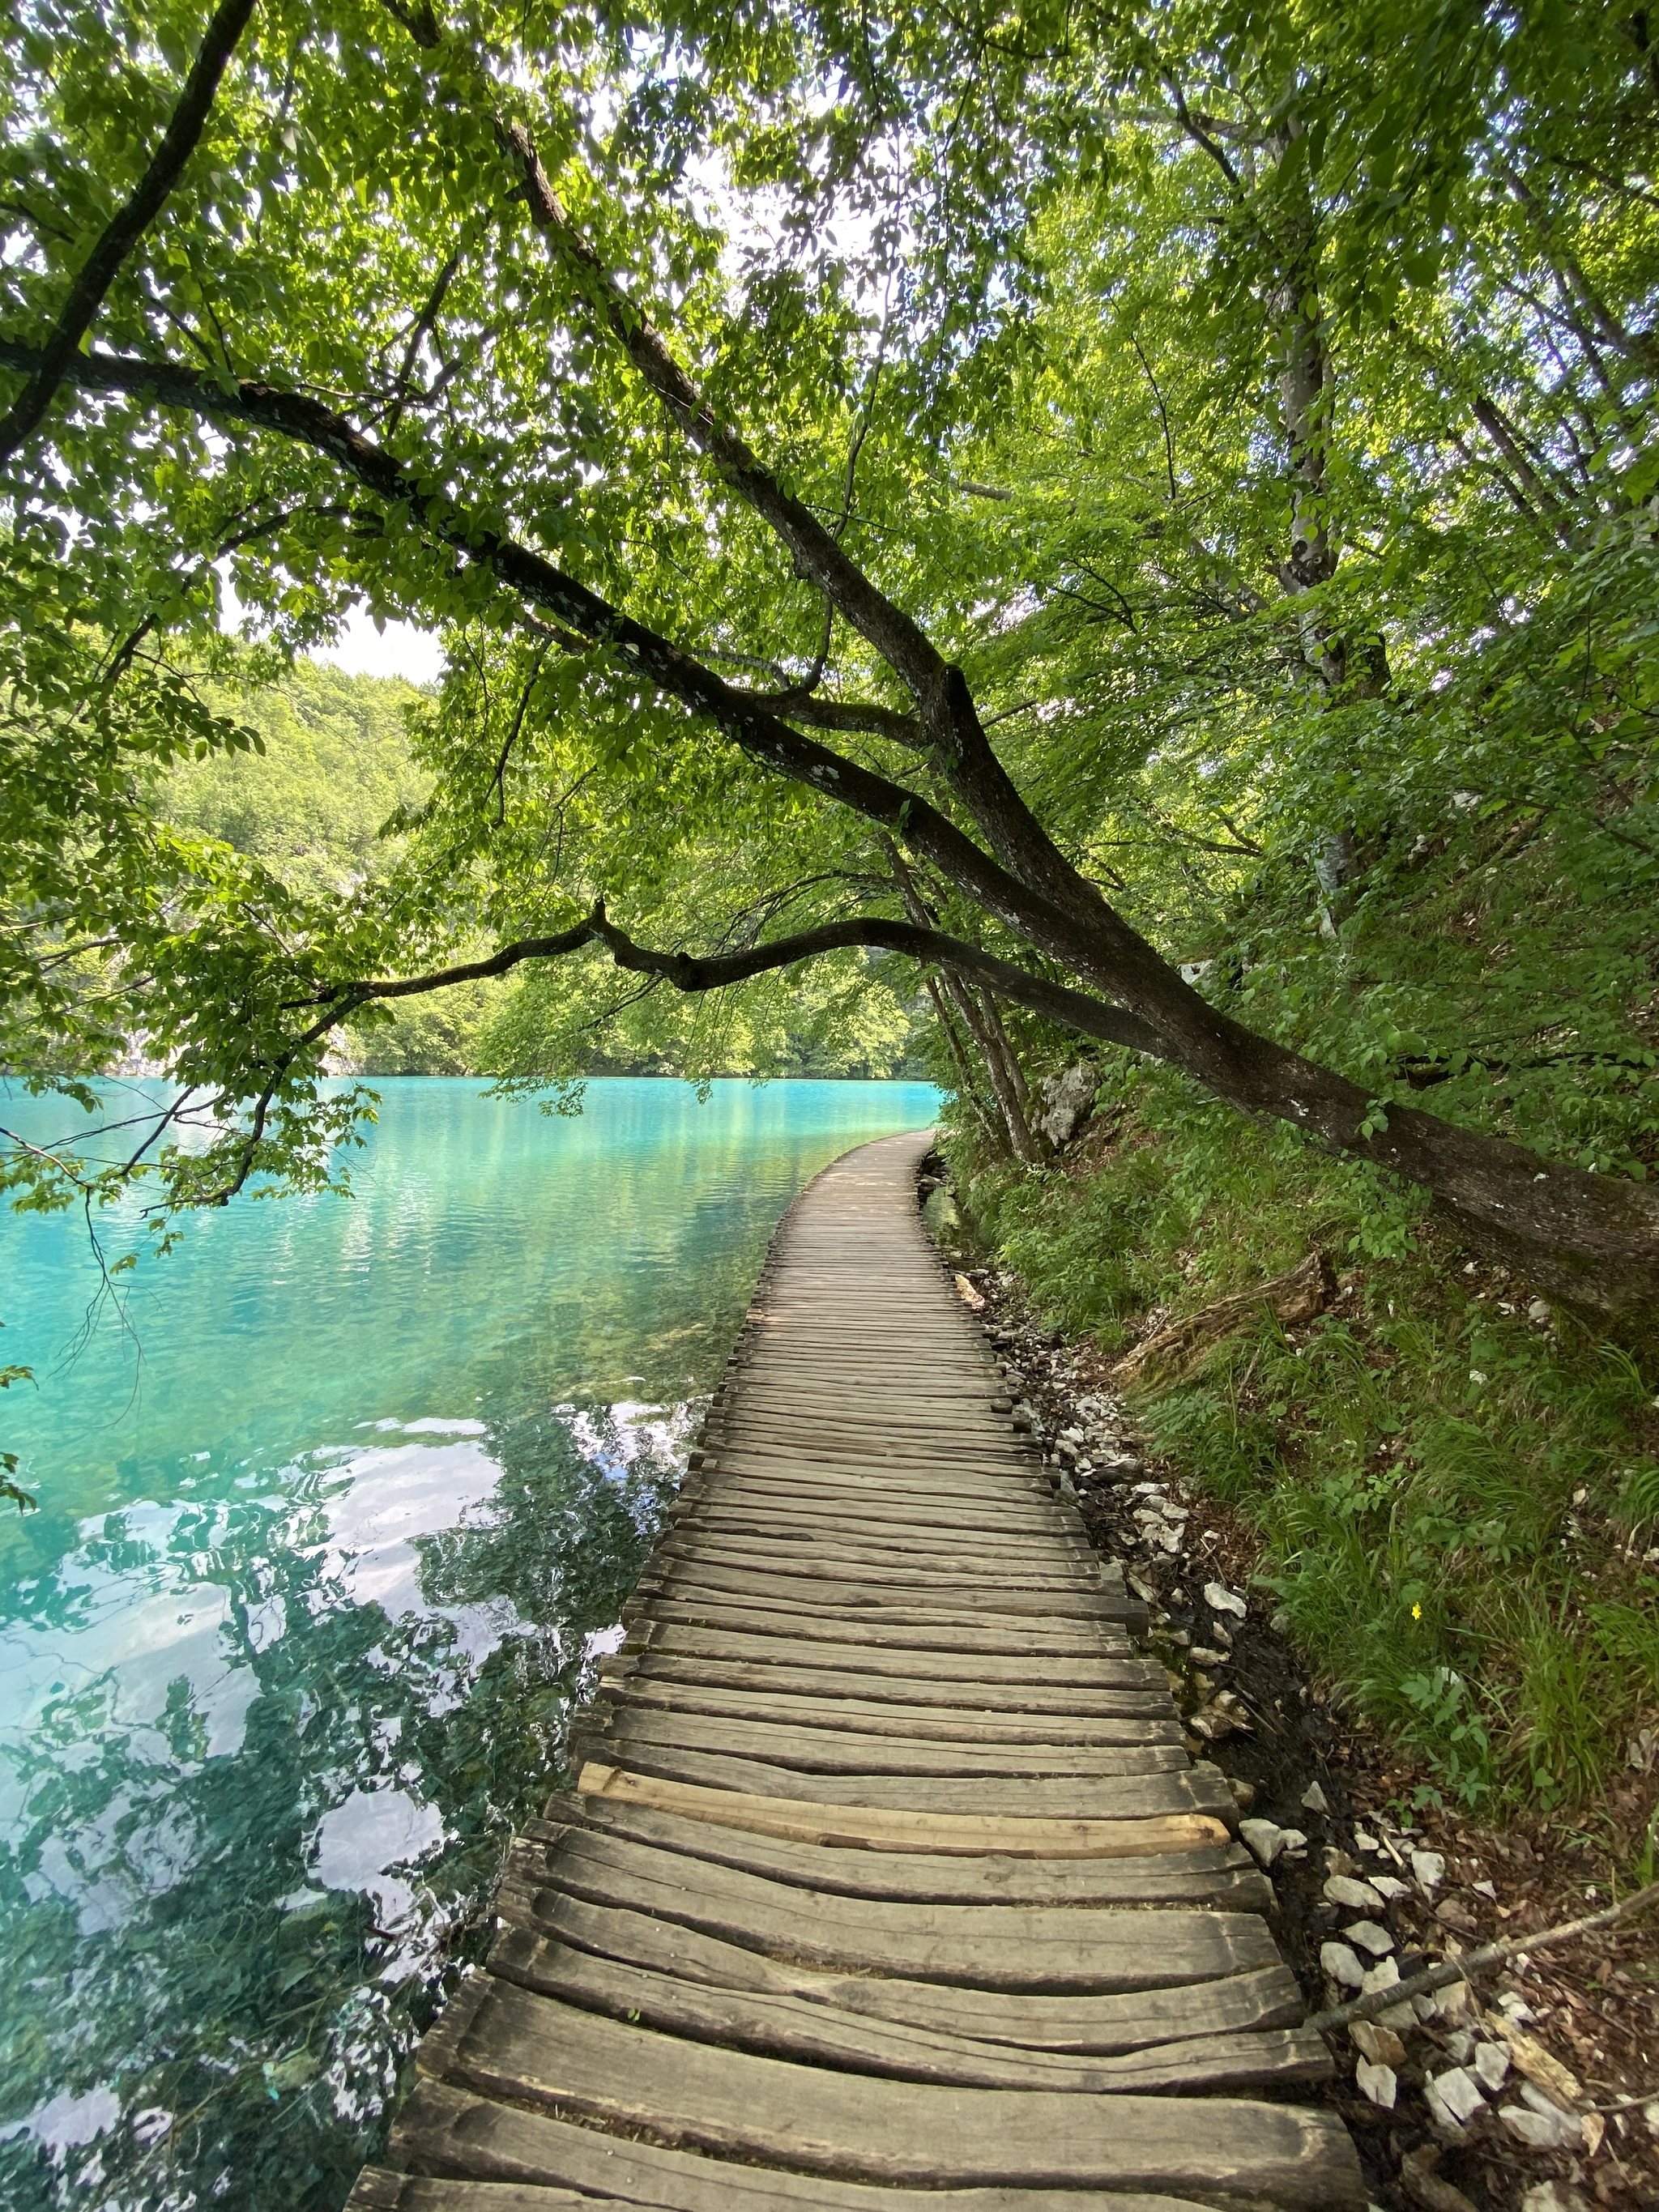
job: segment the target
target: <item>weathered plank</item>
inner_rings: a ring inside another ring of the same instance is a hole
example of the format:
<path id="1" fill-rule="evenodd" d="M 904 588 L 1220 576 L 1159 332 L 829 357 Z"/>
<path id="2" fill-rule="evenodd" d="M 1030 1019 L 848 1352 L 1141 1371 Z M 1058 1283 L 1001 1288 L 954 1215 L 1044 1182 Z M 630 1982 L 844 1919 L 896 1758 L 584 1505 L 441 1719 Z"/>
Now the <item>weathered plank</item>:
<path id="1" fill-rule="evenodd" d="M 702 1595 L 688 1592 L 652 1595 L 648 1617 L 658 1624 L 712 1628 L 748 1636 L 774 1634 L 801 1644 L 920 1653 L 999 1654 L 1023 1659 L 1028 1668 L 1049 1658 L 1088 1661 L 1115 1650 L 1125 1654 L 1132 1649 L 1126 1637 L 1110 1640 L 1111 1623 L 1103 1620 L 1097 1633 L 1069 1620 L 1056 1626 L 1035 1616 L 1018 1626 L 974 1613 L 921 1615 L 896 1610 L 893 1618 L 872 1607 L 860 1613 L 838 1615 L 807 1608 L 805 1601 L 743 1600 L 724 1591 Z M 642 1601 L 623 1607 L 623 1621 L 630 1626 L 647 1612 Z"/>
<path id="2" fill-rule="evenodd" d="M 866 1644 L 843 1632 L 825 1640 L 791 1637 L 789 1621 L 768 1614 L 764 1628 L 748 1633 L 734 1623 L 714 1628 L 660 1619 L 655 1612 L 632 1628 L 618 1655 L 646 1662 L 693 1661 L 859 1674 L 878 1683 L 924 1681 L 972 1697 L 983 1688 L 1030 1685 L 1048 1693 L 1048 1677 L 1064 1672 L 1060 1689 L 1073 1688 L 1080 1694 L 1126 1683 L 1168 1684 L 1162 1668 L 1136 1655 L 1127 1636 L 1114 1630 L 1085 1639 L 1066 1638 L 1063 1650 L 981 1648 L 931 1636 L 925 1643 Z M 885 1694 L 873 1686 L 866 1694 Z"/>
<path id="3" fill-rule="evenodd" d="M 1193 2200 L 1158 2194 L 988 2188 L 957 2190 L 892 2189 L 714 2160 L 634 2140 L 620 2139 L 433 2081 L 427 2084 L 393 2130 L 392 2155 L 424 2174 L 486 2173 L 515 2184 L 568 2184 L 588 2199 L 608 2199 L 668 2212 L 1204 2212 Z M 498 2212 L 492 2202 L 437 2196 L 398 2200 L 398 2212 Z M 453 2190 L 454 2182 L 435 2182 L 426 2186 Z M 499 2212 L 520 2212 L 509 2200 Z"/>
<path id="4" fill-rule="evenodd" d="M 1108 1621 L 1138 1616 L 1145 1610 L 1136 1600 L 1118 1597 L 1103 1584 L 1085 1589 L 1068 1588 L 1059 1576 L 1052 1595 L 1040 1589 L 995 1588 L 972 1590 L 924 1577 L 865 1574 L 854 1582 L 813 1573 L 809 1562 L 802 1562 L 798 1570 L 733 1568 L 674 1558 L 640 1579 L 640 1594 L 683 1599 L 704 1593 L 745 1601 L 787 1605 L 808 1602 L 819 1613 L 840 1613 L 902 1623 L 941 1613 L 951 1625 L 989 1617 L 1003 1620 L 1030 1616 L 1042 1621 Z"/>
<path id="5" fill-rule="evenodd" d="M 587 1755 L 629 1766 L 646 1750 L 684 1749 L 765 1760 L 799 1773 L 962 1778 L 1090 1778 L 1185 1771 L 1188 1763 L 1176 1722 L 1128 1723 L 1115 1744 L 1056 1743 L 1050 1735 L 1033 1741 L 998 1744 L 968 1731 L 946 1742 L 913 1735 L 823 1727 L 809 1719 L 726 1717 L 682 1709 L 659 1710 L 607 1700 L 585 1716 L 574 1740 Z"/>
<path id="6" fill-rule="evenodd" d="M 849 1691 L 805 1695 L 770 1688 L 762 1703 L 754 1686 L 723 1687 L 681 1673 L 667 1678 L 632 1669 L 625 1674 L 610 1670 L 603 1677 L 604 1705 L 750 1721 L 759 1709 L 770 1723 L 939 1743 L 952 1742 L 988 1747 L 1049 1744 L 1077 1747 L 1179 1741 L 1180 1728 L 1164 1696 L 1152 1692 L 1120 1692 L 1115 1713 L 1043 1711 L 1012 1696 L 1001 1707 L 878 1700 Z M 842 1678 L 854 1686 L 858 1677 Z"/>
<path id="7" fill-rule="evenodd" d="M 1364 2202 L 1352 2148 L 1335 2116 L 1237 2098 L 1148 2097 L 1129 2094 L 1085 2100 L 1055 2091 L 988 2091 L 881 2080 L 700 2045 L 568 2007 L 484 1976 L 452 2002 L 420 2048 L 421 2069 L 478 2092 L 643 2135 L 664 2146 L 874 2184 L 1171 2190 L 1214 2199 L 1277 2203 L 1291 2212 L 1359 2212 Z"/>
<path id="8" fill-rule="evenodd" d="M 995 1854 L 924 1853 L 826 1847 L 684 1818 L 653 1808 L 561 1791 L 550 1800 L 545 1818 L 526 1823 L 524 1841 L 559 1844 L 572 1827 L 769 1877 L 816 1896 L 846 1895 L 931 1903 L 1091 1905 L 1188 1904 L 1256 1913 L 1272 1909 L 1273 1892 L 1253 1857 L 1241 1844 L 1220 1841 L 1138 1856 L 1045 1858 Z"/>
<path id="9" fill-rule="evenodd" d="M 1328 2051 L 1318 2033 L 1290 2030 L 1212 2035 L 1150 2045 L 1117 2056 L 1085 2060 L 992 2044 L 971 2037 L 844 2011 L 819 1996 L 712 1985 L 680 1972 L 677 1960 L 654 1958 L 648 1966 L 623 1963 L 509 1928 L 490 1954 L 490 1972 L 533 1992 L 661 2032 L 756 2053 L 897 2079 L 992 2088 L 1047 2088 L 1072 2094 L 1165 2094 L 1291 2085 L 1328 2079 L 1334 2070 Z"/>
<path id="10" fill-rule="evenodd" d="M 939 1552 L 914 1540 L 886 1543 L 840 1540 L 744 1536 L 700 1528 L 678 1532 L 660 1540 L 653 1550 L 649 1570 L 656 1574 L 714 1565 L 735 1571 L 840 1580 L 854 1577 L 864 1588 L 927 1587 L 996 1595 L 1016 1589 L 1097 1594 L 1103 1582 L 1098 1561 L 1056 1547 L 1048 1565 L 1017 1553 L 994 1565 L 985 1558 Z"/>
<path id="11" fill-rule="evenodd" d="M 1139 1820 L 1170 1814 L 1203 1814 L 1233 1825 L 1237 1819 L 1235 1801 L 1213 1768 L 1102 1778 L 911 1777 L 863 1770 L 848 1773 L 825 1773 L 740 1756 L 635 1742 L 626 1747 L 627 1769 L 639 1779 L 673 1780 L 720 1792 L 874 1811 L 1091 1820 Z"/>
<path id="12" fill-rule="evenodd" d="M 796 1797 L 682 1781 L 594 1763 L 582 1769 L 578 1785 L 585 1793 L 794 1840 L 852 1848 L 1054 1857 L 1131 1856 L 1224 1840 L 1236 1814 L 1224 1786 L 1209 1793 L 1213 1805 L 1224 1801 L 1225 1814 L 1184 1802 L 1146 1811 L 1133 1801 L 1152 1796 L 1183 1798 L 1164 1778 L 1124 1783 L 1109 1794 L 1115 1811 L 1098 1817 L 1079 1812 L 1071 1796 L 1066 1813 L 1045 1816 L 1030 1805 L 1030 1788 L 1014 1793 L 1027 1802 L 1024 1813 L 1005 1814 L 984 1802 L 997 1792 L 989 1785 L 966 1793 L 973 1802 L 964 1809 L 948 1806 L 894 1806 L 862 1796 L 803 1794 Z M 747 1762 L 708 1760 L 702 1763 L 740 1768 Z"/>
<path id="13" fill-rule="evenodd" d="M 1277 1964 L 1277 1948 L 1255 1916 L 1165 1909 L 928 1905 L 829 1896 L 805 1918 L 799 1894 L 763 1878 L 682 1860 L 666 1869 L 638 1850 L 579 1852 L 573 1840 L 543 1865 L 518 1846 L 498 1896 L 497 1912 L 538 1932 L 638 1960 L 637 1939 L 619 1953 L 617 1915 L 642 1916 L 817 1972 L 866 1973 L 990 1990 L 1101 1994 L 1159 1990 L 1262 1971 Z M 791 1989 L 794 1983 L 762 1981 L 742 1985 Z M 605 1913 L 606 1939 L 591 1916 Z"/>

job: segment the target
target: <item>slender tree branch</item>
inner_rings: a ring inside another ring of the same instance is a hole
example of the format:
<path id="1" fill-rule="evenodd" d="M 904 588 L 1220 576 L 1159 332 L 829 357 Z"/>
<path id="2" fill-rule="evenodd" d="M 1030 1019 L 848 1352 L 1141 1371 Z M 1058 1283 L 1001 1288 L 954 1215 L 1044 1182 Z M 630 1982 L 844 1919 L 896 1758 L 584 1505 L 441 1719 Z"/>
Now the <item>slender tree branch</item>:
<path id="1" fill-rule="evenodd" d="M 718 421 L 706 397 L 646 314 L 621 289 L 586 237 L 574 226 L 547 177 L 532 141 L 522 124 L 499 124 L 500 141 L 520 174 L 532 222 L 580 278 L 604 322 L 621 343 L 635 368 L 694 447 L 711 460 L 726 483 L 775 530 L 789 549 L 799 574 L 812 581 L 921 701 L 938 690 L 947 673 L 945 661 L 911 617 L 886 598 L 840 546 L 834 533 L 781 483 L 738 433 Z"/>
<path id="2" fill-rule="evenodd" d="M 459 246 L 447 259 L 410 329 L 394 386 L 395 397 L 384 424 L 384 434 L 390 436 L 400 422 L 411 392 L 413 368 L 422 343 L 434 326 L 449 289 L 462 264 L 463 252 Z"/>
<path id="3" fill-rule="evenodd" d="M 0 463 L 9 460 L 38 427 L 119 269 L 171 194 L 201 136 L 224 70 L 252 12 L 255 0 L 222 0 L 208 29 L 163 137 L 131 197 L 103 230 L 76 277 L 22 390 L 0 424 Z"/>
<path id="4" fill-rule="evenodd" d="M 505 822 L 505 777 L 511 755 L 521 731 L 534 688 L 540 677 L 544 659 L 554 641 L 547 640 L 538 647 L 530 674 L 522 688 L 507 738 L 502 746 L 493 773 L 492 786 L 495 795 L 497 827 Z"/>
<path id="5" fill-rule="evenodd" d="M 1126 1010 L 1039 977 L 968 942 L 939 931 L 873 915 L 833 921 L 730 952 L 704 957 L 641 946 L 607 916 L 602 902 L 584 921 L 556 936 L 518 939 L 485 957 L 413 977 L 366 980 L 333 988 L 326 997 L 332 1010 L 323 1019 L 331 1026 L 366 1002 L 422 995 L 463 982 L 502 975 L 527 962 L 566 957 L 596 941 L 605 943 L 618 967 L 658 977 L 690 994 L 717 989 L 830 952 L 856 948 L 881 950 L 972 976 L 1008 1000 L 1105 1042 L 1161 1057 L 1167 1048 L 1153 1027 Z M 314 1024 L 301 1042 L 313 1042 L 320 1030 Z"/>
<path id="6" fill-rule="evenodd" d="M 846 702 L 820 698 L 805 691 L 788 689 L 769 694 L 737 693 L 757 708 L 817 728 L 846 732 L 863 732 L 887 738 L 911 750 L 923 750 L 924 741 L 921 726 L 915 715 L 872 702 Z"/>

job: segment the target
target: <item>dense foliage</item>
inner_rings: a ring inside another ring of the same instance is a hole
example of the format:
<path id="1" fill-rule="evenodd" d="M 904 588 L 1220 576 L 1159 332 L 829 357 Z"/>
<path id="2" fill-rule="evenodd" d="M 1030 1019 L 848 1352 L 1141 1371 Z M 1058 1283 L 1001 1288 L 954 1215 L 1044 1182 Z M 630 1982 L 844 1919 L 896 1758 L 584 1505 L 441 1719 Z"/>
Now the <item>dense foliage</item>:
<path id="1" fill-rule="evenodd" d="M 154 1152 L 175 1201 L 320 1175 L 347 1109 L 318 1109 L 313 1082 L 339 1025 L 488 946 L 562 960 L 516 1002 L 515 1073 L 565 1075 L 616 999 L 615 958 L 647 1000 L 718 986 L 725 1010 L 669 1020 L 690 1062 L 776 1030 L 779 987 L 757 971 L 807 952 L 839 964 L 817 994 L 827 1024 L 863 1018 L 870 951 L 926 954 L 953 977 L 1176 1066 L 1218 1095 L 1425 1185 L 1475 1234 L 1604 1311 L 1644 1308 L 1659 1278 L 1659 1219 L 1631 1179 L 1647 1164 L 1647 943 L 1600 928 L 1652 891 L 1650 592 L 1654 61 L 1644 16 L 1397 0 L 1263 12 L 1226 1 L 870 21 L 803 9 L 625 20 L 604 10 L 334 10 L 228 1 L 209 25 L 173 6 L 27 9 L 4 65 L 7 253 L 0 356 L 23 380 L 0 432 L 10 472 L 10 719 L 12 1065 L 82 1068 L 138 1030 L 177 1068 L 217 1142 Z M 157 764 L 243 742 L 207 701 L 226 576 L 277 659 L 325 635 L 354 600 L 446 626 L 450 665 L 396 856 L 347 885 L 303 881 L 158 827 L 139 789 Z M 1472 1021 L 1466 973 L 1399 973 L 1368 921 L 1402 871 L 1431 869 L 1460 809 L 1550 844 L 1587 919 L 1570 976 L 1504 942 L 1503 986 Z M 1527 1125 L 1528 1078 L 1565 1052 L 1589 1072 L 1574 1172 L 1472 1133 Z M 1213 959 L 1201 992 L 1174 971 L 1182 956 Z"/>
<path id="2" fill-rule="evenodd" d="M 359 677 L 304 659 L 274 684 L 221 688 L 213 702 L 246 725 L 257 744 L 243 750 L 208 752 L 175 764 L 153 798 L 156 814 L 176 829 L 257 858 L 285 882 L 315 894 L 346 897 L 394 871 L 434 782 L 422 762 L 430 703 L 406 683 Z M 710 1024 L 707 1002 L 666 1006 L 654 998 L 611 1013 L 601 1000 L 586 1029 L 566 1023 L 569 1055 L 558 1072 L 571 1076 L 621 1073 L 887 1076 L 905 1061 L 913 1024 L 891 981 L 861 963 L 837 991 L 818 975 L 781 979 Z M 545 1007 L 524 970 L 391 1003 L 338 1035 L 332 1063 L 366 1076 L 490 1074 L 533 1084 L 545 1053 Z"/>

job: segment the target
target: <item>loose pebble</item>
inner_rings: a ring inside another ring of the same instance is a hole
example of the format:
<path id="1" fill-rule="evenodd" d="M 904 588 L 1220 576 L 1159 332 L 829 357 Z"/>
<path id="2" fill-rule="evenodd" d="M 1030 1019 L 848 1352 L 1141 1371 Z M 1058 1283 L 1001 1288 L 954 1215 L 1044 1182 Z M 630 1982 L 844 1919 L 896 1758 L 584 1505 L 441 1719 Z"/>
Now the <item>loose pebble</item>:
<path id="1" fill-rule="evenodd" d="M 1384 1899 L 1390 1902 L 1409 1893 L 1409 1885 L 1396 1877 L 1376 1872 L 1367 1876 L 1372 1886 Z"/>
<path id="2" fill-rule="evenodd" d="M 1324 1884 L 1322 1893 L 1328 1901 L 1351 1910 L 1378 1914 L 1382 1911 L 1384 1901 L 1378 1891 L 1368 1881 L 1337 1874 L 1329 1877 Z"/>
<path id="3" fill-rule="evenodd" d="M 1434 2119 L 1460 2128 L 1485 2106 L 1485 2098 L 1474 2076 L 1464 2067 L 1455 2067 L 1425 2081 L 1425 2094 Z"/>
<path id="4" fill-rule="evenodd" d="M 1559 2180 L 1549 2180 L 1529 2188 L 1521 2199 L 1521 2212 L 1586 2212 L 1587 2201 L 1578 2191 Z"/>
<path id="5" fill-rule="evenodd" d="M 1256 1818 L 1241 1821 L 1238 1832 L 1262 1867 L 1271 1867 L 1284 1850 L 1286 1832 L 1276 1823 L 1265 1818 Z"/>
<path id="6" fill-rule="evenodd" d="M 1345 1939 L 1378 1958 L 1394 1950 L 1394 1938 L 1386 1929 L 1370 1921 L 1361 1921 L 1351 1924 L 1341 1931 Z"/>
<path id="7" fill-rule="evenodd" d="M 1349 2027 L 1350 2038 L 1364 2056 L 1374 2064 L 1397 2069 L 1405 2063 L 1406 2047 L 1401 2037 L 1393 2030 L 1376 2022 L 1354 2021 Z"/>
<path id="8" fill-rule="evenodd" d="M 1359 1990 L 1364 1984 L 1366 1971 L 1358 1955 L 1346 1943 L 1328 1940 L 1322 1945 L 1320 1954 L 1322 1968 L 1330 1978 L 1346 1988 Z"/>
<path id="9" fill-rule="evenodd" d="M 1310 1785 L 1301 1796 L 1300 1802 L 1304 1808 L 1322 1816 L 1329 1816 L 1330 1807 L 1321 1785 L 1316 1780 Z"/>
<path id="10" fill-rule="evenodd" d="M 1246 1601 L 1218 1583 L 1212 1582 L 1205 1585 L 1204 1598 L 1212 1610 L 1231 1614 L 1242 1620 L 1247 1618 L 1248 1609 Z"/>
<path id="11" fill-rule="evenodd" d="M 1446 1862 L 1443 1854 L 1425 1850 L 1413 1850 L 1409 1856 L 1413 1875 L 1425 1893 L 1431 1892 L 1444 1877 Z"/>
<path id="12" fill-rule="evenodd" d="M 1489 2094 L 1493 2094 L 1501 2087 L 1509 2072 L 1510 2063 L 1508 2054 L 1499 2045 L 1483 2041 L 1474 2053 L 1474 2069 L 1482 2086 Z"/>
<path id="13" fill-rule="evenodd" d="M 1521 2093 L 1525 2103 L 1520 2106 L 1505 2106 L 1500 2112 L 1499 2118 L 1515 2136 L 1540 2148 L 1565 2148 L 1578 2147 L 1583 2142 L 1583 2124 L 1578 2116 L 1562 2108 L 1530 2081 L 1522 2081 Z"/>
<path id="14" fill-rule="evenodd" d="M 1374 2105 L 1383 2110 L 1392 2111 L 1395 2105 L 1398 2084 L 1395 2069 L 1385 2064 L 1375 2064 L 1362 2058 L 1356 2069 L 1356 2082 L 1362 2094 Z"/>

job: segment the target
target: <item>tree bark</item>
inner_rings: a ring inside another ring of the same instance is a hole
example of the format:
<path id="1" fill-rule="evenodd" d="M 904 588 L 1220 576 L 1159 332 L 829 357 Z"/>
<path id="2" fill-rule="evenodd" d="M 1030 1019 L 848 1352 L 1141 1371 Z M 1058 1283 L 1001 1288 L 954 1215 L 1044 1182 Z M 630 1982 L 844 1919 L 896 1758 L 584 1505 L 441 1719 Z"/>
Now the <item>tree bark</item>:
<path id="1" fill-rule="evenodd" d="M 928 975 L 926 987 L 933 1005 L 941 1031 L 957 1072 L 960 1096 L 980 1125 L 986 1138 L 996 1152 L 1006 1152 L 1008 1148 L 1006 1127 L 1000 1127 L 980 1096 L 970 1064 L 951 1013 L 949 1004 L 938 976 Z"/>

